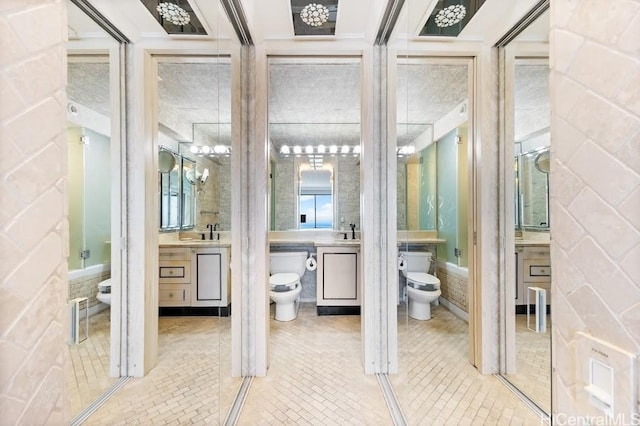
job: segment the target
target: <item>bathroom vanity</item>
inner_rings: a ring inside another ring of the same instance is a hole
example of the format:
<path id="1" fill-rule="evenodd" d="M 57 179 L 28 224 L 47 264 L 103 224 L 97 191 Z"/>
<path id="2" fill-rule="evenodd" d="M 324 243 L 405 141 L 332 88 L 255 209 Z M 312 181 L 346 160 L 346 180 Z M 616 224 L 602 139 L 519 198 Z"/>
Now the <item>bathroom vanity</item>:
<path id="1" fill-rule="evenodd" d="M 525 242 L 516 240 L 516 300 L 516 313 L 521 314 L 526 313 L 527 294 L 530 288 L 539 288 L 545 291 L 546 299 L 547 313 L 550 309 L 550 290 L 551 280 L 550 251 L 548 243 L 540 242 Z M 530 293 L 530 304 L 533 304 L 533 295 Z"/>
<path id="2" fill-rule="evenodd" d="M 173 244 L 164 244 L 159 247 L 159 303 L 160 315 L 217 315 L 228 316 L 230 312 L 230 291 L 231 279 L 229 271 L 230 255 L 229 247 L 211 243 L 181 243 L 177 242 Z"/>

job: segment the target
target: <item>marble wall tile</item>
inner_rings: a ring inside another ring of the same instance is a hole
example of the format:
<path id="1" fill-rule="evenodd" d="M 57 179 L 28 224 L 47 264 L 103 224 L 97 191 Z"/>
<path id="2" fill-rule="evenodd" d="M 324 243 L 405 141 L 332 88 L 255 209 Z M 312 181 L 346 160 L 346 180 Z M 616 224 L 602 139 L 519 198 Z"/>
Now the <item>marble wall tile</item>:
<path id="1" fill-rule="evenodd" d="M 0 33 L 2 100 L 8 94 L 18 95 L 10 107 L 0 108 L 0 134 L 2 138 L 2 158 L 0 165 L 0 195 L 3 201 L 0 207 L 0 251 L 2 258 L 0 293 L 0 352 L 1 360 L 0 411 L 5 424 L 65 424 L 64 386 L 65 382 L 63 373 L 68 358 L 66 304 L 68 292 L 66 276 L 66 188 L 64 172 L 66 168 L 66 145 L 64 129 L 64 95 L 66 58 L 64 54 L 66 23 L 65 3 L 60 0 L 33 0 L 29 2 L 3 2 L 0 6 Z"/>
<path id="2" fill-rule="evenodd" d="M 637 173 L 627 167 L 615 157 L 609 155 L 594 142 L 589 141 L 581 146 L 569 163 L 568 166 L 587 186 L 595 191 L 606 203 L 614 206 L 619 204 L 623 200 L 628 197 L 631 192 L 639 186 L 640 182 L 640 178 Z M 602 175 L 610 177 L 603 180 Z M 598 173 L 593 173 L 595 168 Z"/>
<path id="3" fill-rule="evenodd" d="M 640 238 L 640 233 L 618 213 L 614 206 L 608 204 L 589 188 L 585 188 L 578 195 L 574 201 L 570 205 L 568 210 L 599 244 L 601 244 L 605 253 L 617 259 L 624 255 L 629 250 L 637 244 Z M 616 175 L 611 177 L 616 180 Z"/>

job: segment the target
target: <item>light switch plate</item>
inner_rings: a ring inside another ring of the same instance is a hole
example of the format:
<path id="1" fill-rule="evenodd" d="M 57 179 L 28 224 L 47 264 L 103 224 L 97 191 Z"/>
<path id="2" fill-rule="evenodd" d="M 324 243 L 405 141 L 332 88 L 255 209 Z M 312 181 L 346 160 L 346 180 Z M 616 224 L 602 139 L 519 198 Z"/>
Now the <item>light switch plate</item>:
<path id="1" fill-rule="evenodd" d="M 576 369 L 576 399 L 581 409 L 594 415 L 610 416 L 629 419 L 637 418 L 637 413 L 636 362 L 636 355 L 588 334 L 583 332 L 577 332 L 575 349 Z"/>

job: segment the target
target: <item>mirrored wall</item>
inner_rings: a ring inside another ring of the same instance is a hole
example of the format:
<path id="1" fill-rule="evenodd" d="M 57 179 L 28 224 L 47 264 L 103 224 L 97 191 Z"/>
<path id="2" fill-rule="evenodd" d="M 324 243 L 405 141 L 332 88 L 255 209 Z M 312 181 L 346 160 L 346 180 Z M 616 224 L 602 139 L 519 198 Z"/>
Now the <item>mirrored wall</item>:
<path id="1" fill-rule="evenodd" d="M 500 48 L 504 110 L 504 121 L 505 207 L 505 296 L 504 353 L 502 370 L 505 378 L 548 415 L 551 410 L 551 294 L 550 233 L 552 225 L 549 220 L 550 120 L 548 48 L 548 11 L 532 22 L 508 44 Z"/>
<path id="2" fill-rule="evenodd" d="M 112 241 L 119 239 L 119 229 L 111 226 L 119 217 L 113 214 L 113 207 L 119 205 L 119 169 L 114 167 L 113 157 L 120 153 L 119 100 L 119 43 L 71 1 L 67 2 L 69 37 L 67 47 L 67 175 L 69 216 L 68 296 L 70 316 L 69 347 L 72 369 L 67 381 L 72 416 L 77 415 L 99 397 L 117 380 L 119 359 L 112 359 L 118 351 L 119 335 L 117 327 L 119 314 L 112 307 L 112 287 L 117 294 L 120 265 L 118 246 L 112 247 Z"/>
<path id="3" fill-rule="evenodd" d="M 210 54 L 191 56 L 154 55 L 154 64 L 157 75 L 157 116 L 158 175 L 160 234 L 159 259 L 159 328 L 160 364 L 165 351 L 167 357 L 176 357 L 200 371 L 192 386 L 205 385 L 213 390 L 207 409 L 209 421 L 221 423 L 229 410 L 240 379 L 231 377 L 231 175 L 231 56 Z"/>
<path id="4" fill-rule="evenodd" d="M 401 400 L 409 424 L 418 424 L 434 402 L 427 398 L 441 382 L 431 372 L 449 369 L 452 362 L 462 368 L 469 367 L 469 331 L 468 212 L 470 201 L 469 161 L 471 148 L 473 91 L 473 61 L 467 58 L 404 56 L 397 58 L 397 222 L 399 250 L 398 255 L 398 316 L 400 360 L 400 375 L 394 379 L 394 387 L 400 390 Z"/>

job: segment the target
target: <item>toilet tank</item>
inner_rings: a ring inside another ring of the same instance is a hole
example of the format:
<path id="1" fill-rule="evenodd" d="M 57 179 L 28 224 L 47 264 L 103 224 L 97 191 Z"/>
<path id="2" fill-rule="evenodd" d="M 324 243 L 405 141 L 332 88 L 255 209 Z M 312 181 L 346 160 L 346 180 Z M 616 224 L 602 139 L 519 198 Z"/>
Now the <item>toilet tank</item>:
<path id="1" fill-rule="evenodd" d="M 407 266 L 403 273 L 410 272 L 424 272 L 428 273 L 431 263 L 432 253 L 428 252 L 402 252 L 400 253 L 404 258 Z"/>
<path id="2" fill-rule="evenodd" d="M 270 253 L 270 274 L 281 273 L 297 273 L 301 278 L 306 270 L 306 260 L 308 255 L 306 251 L 302 251 L 298 252 L 274 252 Z"/>

